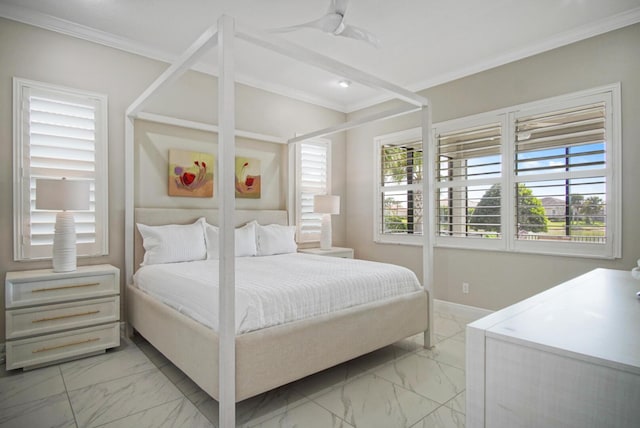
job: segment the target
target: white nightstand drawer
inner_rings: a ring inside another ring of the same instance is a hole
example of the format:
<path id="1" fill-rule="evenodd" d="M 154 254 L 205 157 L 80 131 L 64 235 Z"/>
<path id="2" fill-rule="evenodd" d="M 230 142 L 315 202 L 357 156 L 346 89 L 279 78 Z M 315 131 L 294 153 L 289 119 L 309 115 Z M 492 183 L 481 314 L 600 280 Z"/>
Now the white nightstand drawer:
<path id="1" fill-rule="evenodd" d="M 61 331 L 67 329 L 83 327 L 115 321 L 119 321 L 120 301 L 119 295 L 110 297 L 52 305 L 6 311 L 6 339 L 12 339 Z"/>
<path id="2" fill-rule="evenodd" d="M 118 321 L 114 323 L 48 335 L 19 340 L 7 341 L 6 346 L 7 369 L 9 370 L 23 367 L 36 366 L 54 361 L 75 357 L 86 354 L 98 352 L 110 348 L 120 346 L 120 329 Z"/>
<path id="3" fill-rule="evenodd" d="M 97 297 L 119 294 L 119 282 L 116 274 L 106 274 L 96 275 L 53 275 L 48 278 L 33 279 L 21 277 L 13 277 L 7 274 L 6 286 L 6 308 L 20 307 Z"/>

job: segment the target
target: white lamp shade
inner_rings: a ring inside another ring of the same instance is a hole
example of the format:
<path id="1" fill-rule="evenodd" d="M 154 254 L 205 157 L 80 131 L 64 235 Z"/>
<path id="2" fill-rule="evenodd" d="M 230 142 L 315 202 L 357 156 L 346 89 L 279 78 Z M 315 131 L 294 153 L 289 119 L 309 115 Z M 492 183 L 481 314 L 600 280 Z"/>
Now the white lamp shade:
<path id="1" fill-rule="evenodd" d="M 63 179 L 59 180 L 47 179 L 36 179 L 36 209 L 55 210 L 89 210 L 89 199 L 90 191 L 89 186 L 89 182 Z"/>
<path id="2" fill-rule="evenodd" d="M 331 214 L 336 215 L 340 213 L 340 197 L 332 195 L 314 195 L 314 213 Z"/>

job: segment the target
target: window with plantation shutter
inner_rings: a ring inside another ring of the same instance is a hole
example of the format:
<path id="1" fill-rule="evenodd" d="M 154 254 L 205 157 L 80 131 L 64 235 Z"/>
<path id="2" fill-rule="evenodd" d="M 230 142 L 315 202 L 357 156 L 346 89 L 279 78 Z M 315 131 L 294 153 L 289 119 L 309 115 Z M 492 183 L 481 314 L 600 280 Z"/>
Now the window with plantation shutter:
<path id="1" fill-rule="evenodd" d="M 501 208 L 503 199 L 500 190 L 502 175 L 502 124 L 498 122 L 468 128 L 439 132 L 436 136 L 437 155 L 436 182 L 437 213 L 436 218 L 438 235 L 452 237 L 470 237 L 490 239 L 502 239 Z"/>
<path id="2" fill-rule="evenodd" d="M 591 103 L 580 102 L 558 110 L 532 111 L 520 111 L 515 116 L 514 186 L 519 190 L 515 205 L 516 227 L 513 232 L 515 240 L 589 244 L 593 247 L 607 247 L 608 207 L 607 183 L 611 167 L 607 159 L 607 153 L 610 149 L 607 118 L 607 101 L 603 100 Z"/>
<path id="3" fill-rule="evenodd" d="M 316 242 L 320 241 L 320 234 L 322 215 L 313 212 L 314 195 L 330 194 L 330 143 L 325 140 L 310 140 L 296 143 L 296 215 L 297 239 L 298 243 Z"/>
<path id="4" fill-rule="evenodd" d="M 90 210 L 74 212 L 77 237 L 77 255 L 82 256 L 107 255 L 107 103 L 106 96 L 15 78 L 14 85 L 14 259 L 19 260 L 51 258 L 56 212 L 35 209 L 36 179 L 65 179 L 88 181 L 90 186 Z"/>
<path id="5" fill-rule="evenodd" d="M 424 167 L 421 134 L 414 130 L 378 137 L 376 147 L 377 166 L 376 181 L 377 185 L 375 227 L 374 235 L 377 242 L 419 243 L 420 237 L 423 233 L 423 201 L 422 182 L 424 174 Z"/>
<path id="6" fill-rule="evenodd" d="M 507 108 L 434 125 L 435 146 L 436 245 L 443 246 L 577 256 L 611 258 L 620 257 L 620 167 L 620 86 L 615 84 L 582 92 Z"/>

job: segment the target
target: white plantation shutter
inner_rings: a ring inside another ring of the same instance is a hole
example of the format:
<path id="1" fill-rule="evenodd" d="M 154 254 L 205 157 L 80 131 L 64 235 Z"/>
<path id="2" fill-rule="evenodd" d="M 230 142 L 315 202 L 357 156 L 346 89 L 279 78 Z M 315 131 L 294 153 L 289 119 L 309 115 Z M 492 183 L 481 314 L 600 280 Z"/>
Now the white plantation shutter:
<path id="1" fill-rule="evenodd" d="M 433 125 L 436 144 L 435 176 L 437 233 L 436 244 L 440 246 L 558 255 L 608 258 L 620 258 L 621 208 L 620 181 L 621 156 L 620 84 L 614 84 L 453 120 Z"/>
<path id="2" fill-rule="evenodd" d="M 375 194 L 373 232 L 374 242 L 395 243 L 402 243 L 412 245 L 422 245 L 424 210 L 424 203 L 422 189 L 422 182 L 425 172 L 420 127 L 408 130 L 401 131 L 376 137 L 374 143 L 375 175 L 373 181 Z"/>
<path id="3" fill-rule="evenodd" d="M 422 154 L 422 141 L 412 141 L 404 144 L 383 144 L 380 148 L 380 161 L 381 165 L 380 186 L 381 207 L 382 213 L 379 226 L 381 234 L 398 235 L 422 235 L 422 229 L 423 208 L 422 193 L 423 161 Z"/>
<path id="4" fill-rule="evenodd" d="M 14 149 L 16 154 L 14 172 L 16 176 L 14 196 L 15 218 L 15 244 L 14 253 L 16 260 L 24 260 L 51 257 L 56 212 L 35 209 L 36 178 L 80 180 L 90 182 L 90 210 L 74 212 L 78 246 L 77 255 L 102 255 L 107 253 L 107 176 L 106 97 L 19 79 L 15 79 L 14 87 L 16 128 Z"/>
<path id="5" fill-rule="evenodd" d="M 297 241 L 301 243 L 306 242 L 320 241 L 321 215 L 313 212 L 313 195 L 329 194 L 330 162 L 330 144 L 326 141 L 304 141 L 296 144 L 297 185 L 296 200 L 296 211 Z"/>
<path id="6" fill-rule="evenodd" d="M 436 138 L 437 150 L 436 163 L 436 192 L 437 196 L 436 215 L 439 236 L 470 237 L 493 239 L 501 237 L 501 211 L 502 199 L 500 189 L 502 174 L 502 127 L 500 122 L 437 133 Z"/>
<path id="7" fill-rule="evenodd" d="M 607 128 L 607 102 L 601 101 L 596 103 L 574 105 L 558 110 L 531 113 L 524 111 L 516 115 L 515 163 L 514 168 L 517 184 L 539 197 L 548 220 L 546 230 L 536 230 L 535 217 L 527 214 L 529 198 L 520 196 L 516 200 L 516 219 L 519 231 L 530 230 L 535 233 L 515 233 L 516 239 L 555 242 L 588 244 L 606 246 L 608 237 L 607 228 L 607 178 L 609 174 L 607 160 L 608 143 Z"/>

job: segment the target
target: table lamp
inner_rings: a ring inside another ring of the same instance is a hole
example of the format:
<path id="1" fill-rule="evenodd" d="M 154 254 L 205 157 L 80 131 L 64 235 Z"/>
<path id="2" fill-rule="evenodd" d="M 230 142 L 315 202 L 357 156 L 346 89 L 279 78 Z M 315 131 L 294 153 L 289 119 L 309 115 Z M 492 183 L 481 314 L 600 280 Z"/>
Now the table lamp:
<path id="1" fill-rule="evenodd" d="M 314 212 L 322 214 L 321 233 L 320 246 L 321 250 L 331 250 L 332 244 L 332 238 L 331 215 L 336 215 L 340 213 L 340 197 L 331 195 L 314 195 Z"/>
<path id="2" fill-rule="evenodd" d="M 89 182 L 63 179 L 59 180 L 53 179 L 36 179 L 36 209 L 57 211 L 52 256 L 54 272 L 68 272 L 76 270 L 76 236 L 74 216 L 71 210 L 89 210 Z"/>

